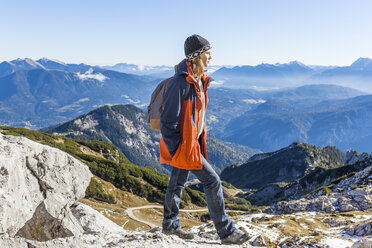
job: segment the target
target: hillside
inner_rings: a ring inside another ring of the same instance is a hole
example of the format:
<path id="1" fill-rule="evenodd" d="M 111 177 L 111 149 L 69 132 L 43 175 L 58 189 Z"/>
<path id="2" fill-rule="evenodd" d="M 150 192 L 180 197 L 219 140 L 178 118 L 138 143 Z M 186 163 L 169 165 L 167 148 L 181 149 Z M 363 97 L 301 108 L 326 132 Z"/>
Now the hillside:
<path id="1" fill-rule="evenodd" d="M 299 199 L 318 191 L 322 191 L 329 193 L 334 186 L 336 184 L 342 180 L 352 177 L 359 171 L 363 170 L 369 163 L 346 163 L 347 159 L 345 159 L 346 164 L 344 164 L 340 167 L 332 168 L 317 167 L 302 177 L 292 182 L 286 183 L 270 183 L 255 191 L 240 194 L 237 196 L 244 198 L 253 204 L 258 205 L 270 205 L 276 202 L 294 200 Z M 345 158 L 349 157 L 352 152 L 347 152 L 346 157 Z"/>
<path id="2" fill-rule="evenodd" d="M 159 152 L 160 132 L 152 130 L 147 121 L 147 114 L 133 105 L 115 105 L 113 106 L 103 106 L 75 119 L 53 127 L 40 129 L 41 131 L 63 136 L 80 139 L 93 140 L 98 140 L 110 142 L 119 148 L 131 162 L 143 166 L 147 165 L 152 167 L 163 173 L 169 174 L 171 168 L 158 163 Z M 207 138 L 208 151 L 208 155 L 212 164 L 218 172 L 227 166 L 236 163 L 242 163 L 247 160 L 250 156 L 259 151 L 247 148 L 243 151 L 235 150 L 233 145 L 223 143 L 213 138 Z"/>
<path id="3" fill-rule="evenodd" d="M 239 166 L 235 165 L 230 166 L 224 169 L 220 175 L 221 179 L 230 183 L 236 187 L 241 188 L 256 190 L 268 184 L 277 183 L 290 183 L 308 174 L 317 167 L 330 168 L 335 168 L 341 166 L 343 162 L 344 154 L 334 147 L 329 147 L 321 148 L 306 144 L 297 142 L 292 144 L 289 146 L 274 152 L 258 154 L 253 156 L 245 163 Z"/>

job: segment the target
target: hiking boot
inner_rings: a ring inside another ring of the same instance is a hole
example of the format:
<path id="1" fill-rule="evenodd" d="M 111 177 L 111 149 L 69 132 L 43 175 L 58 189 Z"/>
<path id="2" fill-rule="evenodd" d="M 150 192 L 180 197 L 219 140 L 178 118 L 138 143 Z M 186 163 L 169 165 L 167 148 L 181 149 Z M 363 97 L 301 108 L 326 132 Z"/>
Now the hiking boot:
<path id="1" fill-rule="evenodd" d="M 245 233 L 238 229 L 236 229 L 236 230 L 226 237 L 222 239 L 221 240 L 221 244 L 242 244 L 248 240 L 249 240 L 250 237 L 249 237 L 248 233 Z"/>
<path id="2" fill-rule="evenodd" d="M 192 239 L 194 238 L 194 234 L 190 232 L 185 231 L 181 229 L 176 229 L 178 230 L 164 230 L 161 232 L 167 235 L 177 235 L 179 238 L 184 239 Z"/>

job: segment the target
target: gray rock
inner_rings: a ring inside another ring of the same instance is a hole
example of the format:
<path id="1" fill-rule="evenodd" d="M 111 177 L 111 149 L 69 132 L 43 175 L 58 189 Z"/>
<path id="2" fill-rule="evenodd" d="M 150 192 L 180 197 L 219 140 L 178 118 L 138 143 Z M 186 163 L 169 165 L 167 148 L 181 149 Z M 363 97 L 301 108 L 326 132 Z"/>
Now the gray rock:
<path id="1" fill-rule="evenodd" d="M 123 232 L 123 228 L 113 222 L 104 216 L 99 212 L 87 205 L 77 202 L 71 206 L 71 212 L 78 222 L 81 225 L 85 232 L 106 233 L 114 232 L 116 233 Z"/>
<path id="2" fill-rule="evenodd" d="M 371 248 L 372 246 L 372 238 L 368 238 L 370 239 L 363 239 L 358 241 L 351 246 L 351 248 Z"/>
<path id="3" fill-rule="evenodd" d="M 367 177 L 372 174 L 372 163 L 371 161 L 371 165 L 362 170 L 358 172 L 353 176 L 349 178 L 347 178 L 338 183 L 339 184 L 335 187 L 349 187 L 355 185 L 365 184 L 365 180 L 369 178 Z"/>
<path id="4" fill-rule="evenodd" d="M 266 247 L 266 244 L 262 235 L 258 235 L 260 236 L 257 236 L 254 240 L 250 242 L 250 245 L 255 246 L 261 246 Z"/>
<path id="5" fill-rule="evenodd" d="M 265 211 L 269 213 L 277 213 L 282 214 L 307 211 L 328 212 L 333 212 L 338 211 L 342 212 L 353 211 L 363 211 L 372 208 L 372 186 L 369 182 L 372 171 L 372 164 L 364 169 L 358 172 L 352 177 L 344 179 L 334 186 L 335 190 L 342 187 L 343 191 L 336 190 L 330 194 L 325 195 L 322 189 L 304 199 L 288 201 L 282 201 L 275 204 L 270 208 Z M 356 188 L 351 187 L 356 185 Z"/>
<path id="6" fill-rule="evenodd" d="M 354 190 L 349 190 L 344 192 L 338 193 L 334 193 L 327 195 L 321 195 L 316 197 L 312 199 L 303 199 L 295 200 L 287 202 L 286 201 L 278 202 L 264 212 L 271 213 L 286 214 L 290 213 L 307 211 L 326 212 L 330 213 L 337 211 L 343 212 L 350 211 L 362 211 L 372 208 L 372 185 L 368 185 L 362 189 Z"/>
<path id="7" fill-rule="evenodd" d="M 350 227 L 346 230 L 346 233 L 350 235 L 354 235 L 363 237 L 365 236 L 372 235 L 372 220 L 371 222 L 362 224 L 360 224 Z"/>
<path id="8" fill-rule="evenodd" d="M 345 165 L 350 165 L 356 163 L 358 160 L 359 159 L 357 151 L 352 150 L 348 150 L 345 155 L 344 162 Z"/>
<path id="9" fill-rule="evenodd" d="M 61 237 L 66 237 L 81 233 L 84 231 L 81 226 L 72 215 L 69 208 L 76 201 L 84 197 L 86 188 L 89 184 L 92 175 L 87 166 L 66 153 L 55 148 L 40 144 L 23 137 L 0 134 L 0 233 L 6 233 L 11 237 L 18 235 L 29 239 L 44 240 Z"/>

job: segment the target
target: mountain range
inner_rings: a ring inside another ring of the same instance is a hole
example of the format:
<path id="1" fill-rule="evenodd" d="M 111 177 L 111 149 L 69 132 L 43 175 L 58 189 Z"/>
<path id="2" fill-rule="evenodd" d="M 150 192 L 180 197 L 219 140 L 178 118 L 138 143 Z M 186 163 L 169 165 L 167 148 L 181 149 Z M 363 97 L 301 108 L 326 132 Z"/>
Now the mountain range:
<path id="1" fill-rule="evenodd" d="M 220 86 L 235 88 L 254 88 L 261 89 L 274 88 L 291 87 L 310 84 L 334 84 L 347 87 L 350 87 L 364 91 L 372 92 L 372 86 L 371 82 L 372 76 L 372 60 L 368 58 L 359 58 L 349 66 L 324 67 L 316 66 L 308 66 L 296 61 L 285 64 L 262 64 L 255 66 L 237 66 L 230 68 L 223 67 L 212 74 Z"/>
<path id="2" fill-rule="evenodd" d="M 102 69 L 111 70 L 126 73 L 140 75 L 145 75 L 150 76 L 156 78 L 167 78 L 173 76 L 175 70 L 174 66 L 142 66 L 133 64 L 123 63 L 119 63 L 112 66 L 101 66 Z M 213 65 L 208 67 L 208 73 L 211 73 L 216 71 L 222 67 L 223 66 Z"/>
<path id="3" fill-rule="evenodd" d="M 147 75 L 152 76 L 156 78 L 166 78 L 172 76 L 174 73 L 174 68 L 171 66 L 142 66 L 133 64 L 123 63 L 119 63 L 112 66 L 102 66 L 103 69 L 116 71 L 124 73 L 140 75 Z"/>
<path id="4" fill-rule="evenodd" d="M 158 82 L 144 76 L 140 76 L 112 71 L 95 72 L 92 68 L 83 73 L 77 72 L 70 72 L 62 70 L 52 70 L 40 68 L 31 70 L 18 70 L 4 77 L 0 78 L 0 123 L 4 125 L 21 126 L 26 126 L 35 129 L 60 123 L 76 117 L 81 114 L 106 104 L 129 103 L 144 107 L 145 106 L 152 91 Z"/>
<path id="5" fill-rule="evenodd" d="M 344 99 L 315 102 L 300 101 L 296 104 L 291 104 L 282 99 L 270 99 L 256 108 L 248 111 L 236 118 L 231 120 L 226 126 L 222 135 L 217 137 L 223 140 L 229 141 L 257 148 L 263 151 L 271 151 L 279 149 L 295 141 L 310 143 L 318 146 L 333 145 L 344 151 L 350 149 L 354 149 L 360 151 L 369 152 L 372 146 L 372 95 L 364 95 L 355 97 Z"/>
<path id="6" fill-rule="evenodd" d="M 96 66 L 92 66 L 81 63 L 79 64 L 67 64 L 63 62 L 56 60 L 52 60 L 45 57 L 35 61 L 29 58 L 21 59 L 20 58 L 10 61 L 3 61 L 0 65 L 0 78 L 11 74 L 17 71 L 26 70 L 42 69 L 47 70 L 60 70 L 68 72 L 85 72 L 91 69 L 98 71 L 104 71 Z"/>
<path id="7" fill-rule="evenodd" d="M 364 117 L 359 115 L 355 117 L 357 123 L 348 122 L 346 118 L 354 118 L 352 112 L 360 111 L 367 102 L 353 104 L 352 97 L 368 94 L 351 88 L 327 84 L 320 84 L 261 91 L 256 89 L 237 89 L 213 86 L 208 89 L 209 102 L 207 116 L 209 134 L 221 140 L 256 148 L 263 151 L 272 151 L 288 145 L 297 140 L 322 146 L 329 145 L 341 145 L 340 149 L 345 150 L 351 148 L 368 151 L 370 132 L 358 133 L 356 129 L 369 130 L 368 110 L 360 112 Z M 105 105 L 132 104 L 143 109 L 147 106 L 152 91 L 161 80 L 149 75 L 134 75 L 83 64 L 67 64 L 59 61 L 43 58 L 36 61 L 29 59 L 18 59 L 0 64 L 0 96 L 0 125 L 20 126 L 37 129 L 63 123 Z M 282 78 L 303 75 L 309 76 L 311 73 L 336 75 L 339 70 L 350 70 L 356 75 L 359 70 L 363 78 L 368 78 L 371 59 L 360 59 L 348 67 L 325 67 L 307 66 L 297 62 L 286 64 L 262 65 L 258 67 L 243 67 L 235 69 L 247 76 L 244 71 L 252 71 L 263 70 L 254 73 L 263 77 L 276 75 Z M 234 68 L 222 67 L 213 74 L 228 70 L 234 73 Z M 341 111 L 350 110 L 344 119 Z M 330 117 L 320 120 L 325 115 Z M 338 109 L 336 104 L 342 104 Z M 326 131 L 332 129 L 332 133 Z"/>
<path id="8" fill-rule="evenodd" d="M 365 94 L 366 93 L 350 88 L 343 87 L 335 85 L 307 85 L 299 87 L 274 90 L 259 91 L 250 89 L 234 89 L 221 87 L 209 89 L 208 93 L 209 99 L 207 119 L 211 134 L 223 139 L 225 131 L 227 125 L 232 119 L 237 118 L 246 112 L 261 107 L 269 100 L 278 99 L 290 105 L 297 105 L 302 103 L 309 104 L 314 104 L 326 100 L 336 100 L 349 98 Z"/>
<path id="9" fill-rule="evenodd" d="M 281 87 L 295 85 L 295 83 L 305 79 L 316 72 L 315 70 L 297 61 L 294 61 L 287 64 L 260 64 L 256 66 L 250 66 L 246 65 L 242 66 L 236 66 L 232 68 L 228 68 L 224 67 L 211 74 L 219 83 L 222 83 L 225 87 L 244 88 L 248 88 L 254 86 L 258 88 L 269 87 L 277 87 L 277 85 L 281 85 Z"/>

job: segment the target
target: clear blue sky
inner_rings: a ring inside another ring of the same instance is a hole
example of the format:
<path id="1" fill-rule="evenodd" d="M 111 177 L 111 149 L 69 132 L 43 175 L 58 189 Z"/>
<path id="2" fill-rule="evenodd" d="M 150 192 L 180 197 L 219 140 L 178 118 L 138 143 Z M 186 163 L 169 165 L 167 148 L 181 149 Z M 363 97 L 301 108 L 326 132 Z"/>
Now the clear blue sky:
<path id="1" fill-rule="evenodd" d="M 173 65 L 184 57 L 183 44 L 186 37 L 195 33 L 202 35 L 212 43 L 212 64 L 227 65 L 270 63 L 284 63 L 295 60 L 308 64 L 331 65 L 348 65 L 360 57 L 372 57 L 372 0 L 257 0 L 203 1 L 147 0 L 120 1 L 108 0 L 103 1 L 89 0 L 35 0 L 31 1 L 3 0 L 0 4 L 0 61 L 29 57 L 33 59 L 45 57 L 71 63 L 85 63 L 93 65 L 111 65 L 122 62 L 146 65 Z"/>

